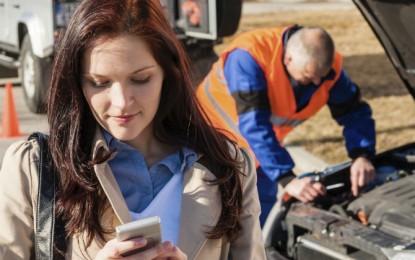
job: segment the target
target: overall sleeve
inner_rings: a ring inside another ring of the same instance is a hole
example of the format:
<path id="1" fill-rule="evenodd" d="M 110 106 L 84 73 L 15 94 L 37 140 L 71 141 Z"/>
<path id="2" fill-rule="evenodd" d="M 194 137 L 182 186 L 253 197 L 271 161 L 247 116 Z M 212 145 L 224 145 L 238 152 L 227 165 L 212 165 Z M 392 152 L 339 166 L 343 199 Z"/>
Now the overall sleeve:
<path id="1" fill-rule="evenodd" d="M 35 206 L 32 198 L 36 197 L 38 193 L 32 188 L 33 182 L 37 182 L 37 174 L 30 173 L 36 169 L 31 155 L 32 143 L 27 141 L 18 141 L 9 147 L 4 157 L 2 167 L 0 171 L 0 259 L 30 259 L 34 236 L 34 222 L 33 209 Z"/>
<path id="2" fill-rule="evenodd" d="M 332 116 L 336 120 L 339 125 L 343 126 L 343 135 L 345 139 L 347 151 L 350 158 L 354 159 L 360 156 L 370 157 L 375 154 L 375 145 L 376 141 L 375 132 L 375 123 L 372 117 L 372 111 L 369 105 L 361 99 L 361 97 L 359 89 L 346 74 L 343 69 L 339 78 L 333 87 L 330 92 L 328 103 Z"/>
<path id="3" fill-rule="evenodd" d="M 264 74 L 261 68 L 251 55 L 246 50 L 236 49 L 229 54 L 226 61 L 224 69 L 224 73 L 228 86 L 230 92 L 236 102 L 239 120 L 239 129 L 241 134 L 247 141 L 265 173 L 273 181 L 280 179 L 284 175 L 290 172 L 294 166 L 294 162 L 286 149 L 281 146 L 277 139 L 273 130 L 273 126 L 270 121 L 271 113 L 270 105 L 267 93 L 267 86 Z"/>
<path id="4" fill-rule="evenodd" d="M 231 243 L 228 259 L 266 259 L 263 239 L 259 221 L 260 210 L 260 206 L 256 183 L 256 174 L 254 161 L 250 156 L 248 152 L 243 149 L 241 149 L 245 162 L 245 175 L 242 181 L 243 189 L 242 211 L 240 221 L 243 229 L 237 239 Z"/>

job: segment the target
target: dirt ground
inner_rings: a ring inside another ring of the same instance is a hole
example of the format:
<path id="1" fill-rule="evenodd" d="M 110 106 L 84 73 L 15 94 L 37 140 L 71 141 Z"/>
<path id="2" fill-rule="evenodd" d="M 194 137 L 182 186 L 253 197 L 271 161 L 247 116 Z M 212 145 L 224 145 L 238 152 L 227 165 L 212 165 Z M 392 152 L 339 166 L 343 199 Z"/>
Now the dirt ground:
<path id="1" fill-rule="evenodd" d="M 323 27 L 332 35 L 337 49 L 344 55 L 344 66 L 346 71 L 360 88 L 363 98 L 371 105 L 376 123 L 377 141 L 376 149 L 380 152 L 407 143 L 415 141 L 415 104 L 386 55 L 382 47 L 358 10 L 290 12 L 280 12 L 271 14 L 251 15 L 243 15 L 237 34 L 258 27 L 267 27 L 292 24 L 311 25 L 318 25 Z M 330 163 L 342 162 L 348 159 L 342 135 L 342 129 L 331 117 L 329 110 L 326 106 L 315 116 L 296 128 L 293 132 L 289 134 L 285 142 L 302 146 L 315 155 Z M 233 37 L 225 38 L 223 44 L 217 46 L 215 50 L 218 54 Z"/>

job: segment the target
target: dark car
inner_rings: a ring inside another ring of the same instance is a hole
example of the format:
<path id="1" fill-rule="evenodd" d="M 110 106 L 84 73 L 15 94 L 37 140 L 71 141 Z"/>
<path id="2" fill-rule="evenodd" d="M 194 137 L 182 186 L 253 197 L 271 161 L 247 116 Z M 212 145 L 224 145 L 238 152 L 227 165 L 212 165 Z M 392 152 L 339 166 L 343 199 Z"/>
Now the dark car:
<path id="1" fill-rule="evenodd" d="M 377 154 L 372 160 L 377 172 L 376 179 L 364 188 L 357 198 L 350 193 L 350 171 L 351 161 L 331 167 L 321 172 L 308 173 L 303 175 L 311 176 L 325 185 L 328 194 L 320 197 L 311 203 L 302 203 L 285 194 L 273 208 L 266 222 L 263 230 L 268 259 L 304 259 L 308 260 L 339 259 L 415 259 L 415 143 L 411 143 Z M 367 21 L 384 48 L 389 58 L 411 95 L 415 100 L 415 0 L 352 0 Z"/>

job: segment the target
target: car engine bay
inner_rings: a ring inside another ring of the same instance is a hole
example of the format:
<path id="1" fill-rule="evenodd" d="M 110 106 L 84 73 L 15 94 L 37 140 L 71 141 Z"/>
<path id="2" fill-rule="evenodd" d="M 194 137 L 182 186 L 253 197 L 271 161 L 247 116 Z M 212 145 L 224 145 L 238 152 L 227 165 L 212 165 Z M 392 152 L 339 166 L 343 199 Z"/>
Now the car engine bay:
<path id="1" fill-rule="evenodd" d="M 316 181 L 320 181 L 326 186 L 327 194 L 310 203 L 302 203 L 292 198 L 285 198 L 280 206 L 279 212 L 274 220 L 272 232 L 265 238 L 269 259 L 405 259 L 415 259 L 415 144 L 409 144 L 375 156 L 372 160 L 377 172 L 375 180 L 361 190 L 358 198 L 351 195 L 349 175 L 351 162 L 344 163 L 312 174 Z"/>

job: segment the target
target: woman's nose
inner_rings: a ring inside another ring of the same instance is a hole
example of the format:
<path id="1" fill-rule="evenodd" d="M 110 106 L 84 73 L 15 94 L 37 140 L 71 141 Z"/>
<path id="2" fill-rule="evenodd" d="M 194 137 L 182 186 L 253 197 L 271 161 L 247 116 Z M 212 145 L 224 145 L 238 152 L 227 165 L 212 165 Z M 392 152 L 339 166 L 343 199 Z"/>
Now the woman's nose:
<path id="1" fill-rule="evenodd" d="M 126 87 L 121 84 L 117 83 L 114 83 L 111 88 L 110 97 L 113 106 L 120 108 L 125 108 L 129 106 L 133 101 L 133 97 L 131 91 Z"/>

